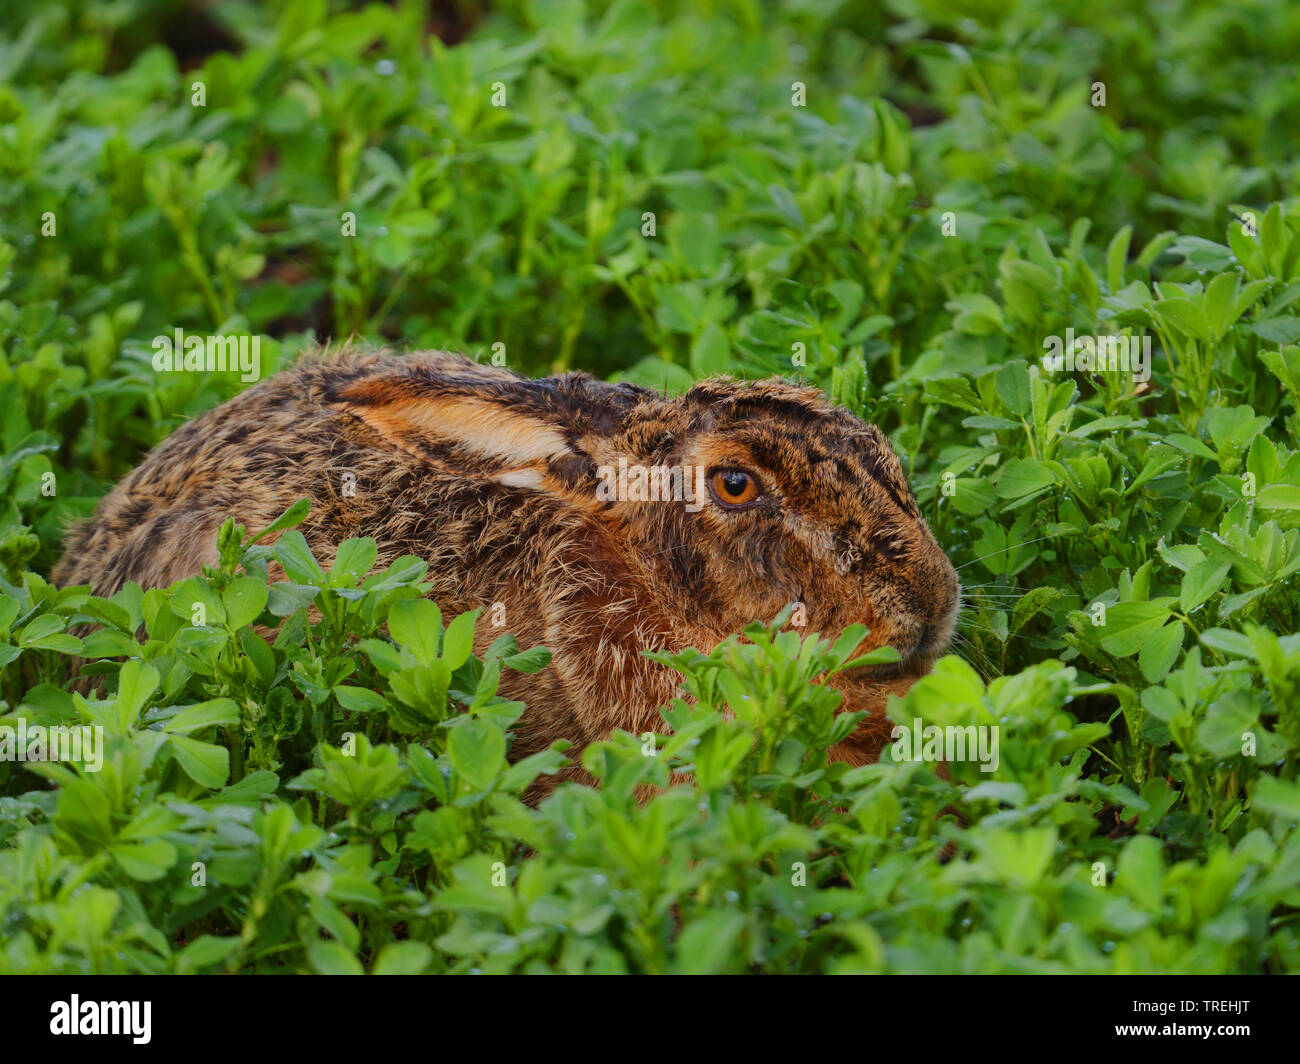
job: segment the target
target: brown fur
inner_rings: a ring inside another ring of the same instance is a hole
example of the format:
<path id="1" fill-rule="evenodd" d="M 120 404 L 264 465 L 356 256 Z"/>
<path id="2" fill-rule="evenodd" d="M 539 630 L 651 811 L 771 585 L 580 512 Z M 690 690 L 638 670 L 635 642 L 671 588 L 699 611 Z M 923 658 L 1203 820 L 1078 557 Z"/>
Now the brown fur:
<path id="1" fill-rule="evenodd" d="M 621 728 L 637 733 L 663 728 L 657 710 L 676 694 L 678 674 L 643 657 L 645 649 L 710 648 L 754 619 L 768 619 L 793 600 L 806 603 L 809 630 L 835 635 L 851 622 L 866 622 L 872 630 L 859 652 L 889 643 L 905 657 L 900 667 L 832 677 L 848 708 L 872 714 L 832 755 L 857 765 L 874 760 L 889 735 L 883 704 L 926 672 L 951 636 L 960 591 L 956 574 L 922 517 L 884 434 L 829 403 L 819 391 L 777 379 L 748 383 L 720 377 L 701 382 L 678 399 L 577 374 L 531 381 L 445 353 L 346 353 L 307 360 L 185 425 L 160 445 L 103 500 L 94 519 L 73 533 L 53 579 L 111 595 L 131 579 L 146 587 L 169 585 L 215 560 L 215 530 L 231 514 L 250 529 L 264 528 L 297 498 L 308 495 L 313 509 L 300 530 L 327 568 L 340 541 L 356 535 L 375 538 L 381 568 L 405 553 L 428 560 L 431 595 L 448 615 L 498 602 L 521 646 L 543 643 L 555 653 L 552 664 L 533 677 L 505 673 L 502 693 L 527 702 L 511 757 L 525 756 L 566 737 L 580 748 Z M 707 496 L 696 514 L 679 502 L 600 501 L 596 467 L 617 464 L 620 455 L 632 464 L 742 467 L 758 476 L 765 494 L 752 510 L 727 510 Z M 500 633 L 483 614 L 475 637 L 479 653 Z M 345 472 L 355 474 L 355 496 L 343 493 Z"/>

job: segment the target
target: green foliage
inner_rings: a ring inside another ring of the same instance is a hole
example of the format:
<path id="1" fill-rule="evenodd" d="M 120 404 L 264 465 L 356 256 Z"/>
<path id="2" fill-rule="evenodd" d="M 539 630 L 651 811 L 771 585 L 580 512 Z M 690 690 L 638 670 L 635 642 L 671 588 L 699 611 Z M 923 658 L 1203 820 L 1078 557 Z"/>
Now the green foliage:
<path id="1" fill-rule="evenodd" d="M 0 726 L 103 728 L 103 765 L 0 759 L 0 971 L 374 971 L 1300 971 L 1300 594 L 1300 204 L 1294 148 L 1300 9 L 1279 0 L 1237 9 L 1207 2 L 951 5 L 592 3 L 508 0 L 453 47 L 429 36 L 421 2 L 347 9 L 314 0 L 201 6 L 228 48 L 178 58 L 173 27 L 200 10 L 179 0 L 19 2 L 0 18 Z M 849 724 L 824 676 L 844 667 L 851 642 L 757 626 L 713 651 L 665 658 L 684 678 L 659 739 L 618 734 L 583 755 L 602 788 L 563 786 L 537 808 L 522 797 L 567 761 L 566 743 L 511 765 L 512 729 L 524 707 L 497 694 L 502 670 L 537 672 L 549 658 L 506 637 L 474 656 L 471 614 L 443 619 L 415 557 L 376 572 L 372 540 L 343 542 L 326 573 L 296 530 L 304 504 L 255 538 L 231 522 L 220 530 L 218 564 L 166 590 L 128 586 L 108 600 L 47 582 L 66 528 L 176 425 L 242 388 L 237 374 L 155 372 L 151 341 L 177 328 L 258 335 L 265 376 L 320 336 L 460 349 L 533 373 L 576 367 L 677 391 L 710 372 L 799 375 L 891 434 L 930 524 L 967 585 L 958 650 L 889 711 L 899 726 L 999 727 L 997 767 L 894 760 L 856 769 L 826 758 Z M 1150 375 L 1048 369 L 1046 344 L 1069 335 L 1149 338 Z"/>

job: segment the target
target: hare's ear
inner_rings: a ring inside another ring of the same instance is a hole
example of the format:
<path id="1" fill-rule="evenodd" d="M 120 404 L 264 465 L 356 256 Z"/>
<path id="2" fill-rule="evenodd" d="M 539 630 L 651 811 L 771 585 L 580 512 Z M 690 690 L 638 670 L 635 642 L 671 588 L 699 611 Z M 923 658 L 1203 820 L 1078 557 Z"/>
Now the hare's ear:
<path id="1" fill-rule="evenodd" d="M 362 420 L 386 441 L 452 475 L 491 480 L 506 486 L 548 492 L 585 505 L 595 503 L 596 466 L 587 444 L 597 444 L 607 429 L 612 405 L 589 393 L 588 380 L 577 378 L 529 380 L 501 370 L 443 356 L 412 357 L 351 382 L 334 394 L 337 405 Z"/>

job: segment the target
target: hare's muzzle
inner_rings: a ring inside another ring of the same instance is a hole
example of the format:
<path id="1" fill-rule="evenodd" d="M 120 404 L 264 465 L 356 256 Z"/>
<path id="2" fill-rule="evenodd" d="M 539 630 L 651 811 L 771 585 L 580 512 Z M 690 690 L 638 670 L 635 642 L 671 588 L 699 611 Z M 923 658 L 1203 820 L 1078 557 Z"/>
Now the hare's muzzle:
<path id="1" fill-rule="evenodd" d="M 960 583 L 956 572 L 946 555 L 939 552 L 928 581 L 930 594 L 926 596 L 926 609 L 918 621 L 914 644 L 905 659 L 921 667 L 921 671 L 927 671 L 934 660 L 944 653 L 954 634 L 960 601 Z"/>
<path id="2" fill-rule="evenodd" d="M 901 656 L 897 663 L 879 668 L 878 676 L 883 679 L 904 676 L 918 677 L 928 672 L 936 659 L 945 652 L 954 634 L 960 599 L 960 584 L 955 570 L 944 554 L 936 547 L 934 555 L 909 583 L 908 594 L 894 597 L 894 610 L 885 611 L 877 607 L 875 613 L 882 623 L 876 626 L 881 643 L 892 646 Z"/>

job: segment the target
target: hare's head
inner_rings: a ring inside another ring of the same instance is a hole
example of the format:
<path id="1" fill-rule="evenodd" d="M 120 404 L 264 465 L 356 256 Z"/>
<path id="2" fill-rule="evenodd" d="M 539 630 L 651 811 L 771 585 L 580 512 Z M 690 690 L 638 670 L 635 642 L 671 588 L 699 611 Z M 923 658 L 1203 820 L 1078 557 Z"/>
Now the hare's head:
<path id="1" fill-rule="evenodd" d="M 640 532 L 649 549 L 663 552 L 666 564 L 702 605 L 719 615 L 728 629 L 771 616 L 789 601 L 805 605 L 808 630 L 833 633 L 857 621 L 872 629 L 866 646 L 891 645 L 901 654 L 900 673 L 925 671 L 952 637 L 959 596 L 958 575 L 926 525 L 889 442 L 877 428 L 830 404 L 819 390 L 772 379 L 752 383 L 716 378 L 701 382 L 677 400 L 649 400 L 635 407 L 599 458 L 606 465 L 611 453 L 636 454 L 640 462 L 689 470 L 702 490 L 692 504 L 620 501 L 613 507 L 629 528 Z"/>
<path id="2" fill-rule="evenodd" d="M 337 393 L 336 399 L 394 444 L 449 472 L 558 500 L 611 531 L 622 563 L 648 574 L 691 625 L 727 634 L 756 619 L 767 620 L 789 602 L 803 603 L 809 631 L 832 633 L 858 621 L 872 629 L 864 648 L 890 644 L 901 654 L 900 674 L 922 673 L 944 649 L 952 635 L 959 596 L 958 577 L 921 516 L 897 458 L 881 431 L 828 402 L 819 390 L 773 379 L 750 383 L 715 377 L 672 399 L 633 385 L 608 385 L 579 374 L 533 381 L 442 354 L 388 361 L 389 370 L 361 374 Z"/>

